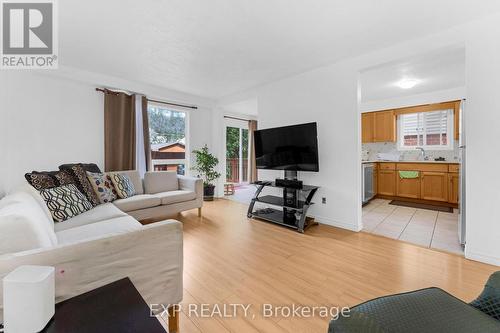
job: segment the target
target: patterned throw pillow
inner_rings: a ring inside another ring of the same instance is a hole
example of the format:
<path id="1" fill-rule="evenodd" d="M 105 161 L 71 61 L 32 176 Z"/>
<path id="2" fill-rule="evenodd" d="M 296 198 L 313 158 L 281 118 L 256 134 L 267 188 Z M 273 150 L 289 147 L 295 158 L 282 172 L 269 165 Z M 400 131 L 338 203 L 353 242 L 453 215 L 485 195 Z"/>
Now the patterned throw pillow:
<path id="1" fill-rule="evenodd" d="M 58 185 L 59 186 L 73 184 L 75 184 L 75 180 L 74 179 L 70 173 L 64 170 L 65 171 L 59 171 L 54 174 L 55 179 L 56 178 Z"/>
<path id="2" fill-rule="evenodd" d="M 100 204 L 99 198 L 93 188 L 91 183 L 87 177 L 86 172 L 81 165 L 77 164 L 78 165 L 73 165 L 68 169 L 63 169 L 71 175 L 75 182 L 75 184 L 79 191 L 84 194 L 94 207 Z"/>
<path id="3" fill-rule="evenodd" d="M 127 175 L 123 174 L 115 173 L 111 173 L 110 176 L 119 198 L 127 198 L 135 195 L 135 188 L 131 180 Z"/>
<path id="4" fill-rule="evenodd" d="M 26 173 L 25 177 L 29 184 L 33 186 L 36 190 L 46 189 L 69 184 L 74 184 L 75 182 L 72 176 L 68 172 L 64 171 L 43 171 L 41 172 L 33 171 L 30 173 Z"/>
<path id="5" fill-rule="evenodd" d="M 44 189 L 40 190 L 40 195 L 44 200 L 53 218 L 54 222 L 61 222 L 78 215 L 93 208 L 92 204 L 89 201 L 78 189 L 73 183 L 69 185 L 65 185 L 48 189 Z"/>
<path id="6" fill-rule="evenodd" d="M 31 173 L 27 173 L 26 172 L 25 177 L 29 184 L 38 190 L 46 189 L 55 187 L 57 186 L 57 182 L 52 172 L 40 172 L 32 171 Z"/>
<path id="7" fill-rule="evenodd" d="M 93 173 L 87 171 L 87 176 L 92 185 L 93 188 L 99 199 L 101 204 L 111 202 L 117 199 L 117 194 L 109 175 L 102 173 Z"/>

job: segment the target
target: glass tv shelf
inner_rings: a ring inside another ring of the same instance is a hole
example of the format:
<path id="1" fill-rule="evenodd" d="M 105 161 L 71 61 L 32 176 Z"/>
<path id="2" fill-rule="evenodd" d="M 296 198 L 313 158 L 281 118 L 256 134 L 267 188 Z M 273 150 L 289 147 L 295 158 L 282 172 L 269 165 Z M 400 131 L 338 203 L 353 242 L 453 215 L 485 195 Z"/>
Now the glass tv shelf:
<path id="1" fill-rule="evenodd" d="M 258 187 L 246 213 L 248 218 L 254 218 L 263 220 L 290 228 L 302 233 L 308 226 L 312 225 L 311 220 L 307 218 L 307 211 L 312 204 L 312 199 L 319 187 L 311 185 L 304 185 L 299 189 L 291 187 L 278 186 L 274 181 L 260 181 L 252 183 Z M 261 195 L 262 190 L 266 187 L 282 188 L 284 193 L 283 196 L 269 195 Z M 285 191 L 295 191 L 296 200 L 285 200 Z M 273 206 L 259 209 L 255 209 L 255 203 L 260 203 Z M 301 200 L 298 198 L 306 198 Z"/>

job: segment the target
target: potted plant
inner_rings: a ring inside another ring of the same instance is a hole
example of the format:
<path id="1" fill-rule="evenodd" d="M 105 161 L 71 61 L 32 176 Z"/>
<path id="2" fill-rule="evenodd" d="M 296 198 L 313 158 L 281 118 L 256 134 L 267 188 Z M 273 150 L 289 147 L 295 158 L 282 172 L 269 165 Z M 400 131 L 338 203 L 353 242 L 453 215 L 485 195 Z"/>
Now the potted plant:
<path id="1" fill-rule="evenodd" d="M 216 157 L 209 152 L 207 145 L 199 150 L 192 150 L 195 155 L 195 164 L 192 169 L 198 172 L 198 177 L 203 178 L 204 192 L 204 201 L 213 201 L 214 196 L 214 192 L 215 186 L 214 181 L 219 178 L 221 174 L 215 170 L 215 169 L 219 162 L 217 157 Z"/>

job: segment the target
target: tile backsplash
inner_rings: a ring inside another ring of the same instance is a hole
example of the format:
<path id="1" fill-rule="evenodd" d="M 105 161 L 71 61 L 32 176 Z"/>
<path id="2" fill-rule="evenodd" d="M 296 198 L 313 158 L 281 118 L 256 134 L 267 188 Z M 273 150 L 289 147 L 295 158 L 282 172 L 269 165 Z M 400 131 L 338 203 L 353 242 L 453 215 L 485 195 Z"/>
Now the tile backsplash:
<path id="1" fill-rule="evenodd" d="M 397 149 L 397 143 L 393 142 L 383 142 L 379 143 L 362 143 L 362 150 L 368 151 L 368 160 L 377 160 L 377 153 L 391 153 L 400 155 L 400 160 L 414 160 L 420 155 L 420 151 L 416 150 L 405 151 Z M 426 155 L 432 160 L 438 157 L 444 157 L 448 161 L 458 161 L 458 142 L 456 139 L 454 142 L 454 150 L 426 150 Z"/>

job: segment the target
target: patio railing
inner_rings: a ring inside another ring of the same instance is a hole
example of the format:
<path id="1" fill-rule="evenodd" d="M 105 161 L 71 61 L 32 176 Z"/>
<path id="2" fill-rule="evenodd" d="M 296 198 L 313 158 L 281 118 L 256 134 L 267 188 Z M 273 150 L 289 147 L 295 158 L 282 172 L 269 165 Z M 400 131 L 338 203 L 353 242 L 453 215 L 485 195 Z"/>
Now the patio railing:
<path id="1" fill-rule="evenodd" d="M 242 178 L 240 181 L 239 176 L 240 159 L 238 158 L 227 158 L 226 161 L 226 181 L 229 183 L 236 183 L 247 182 L 248 180 L 248 160 L 246 159 L 242 159 L 243 167 L 242 174 Z"/>

